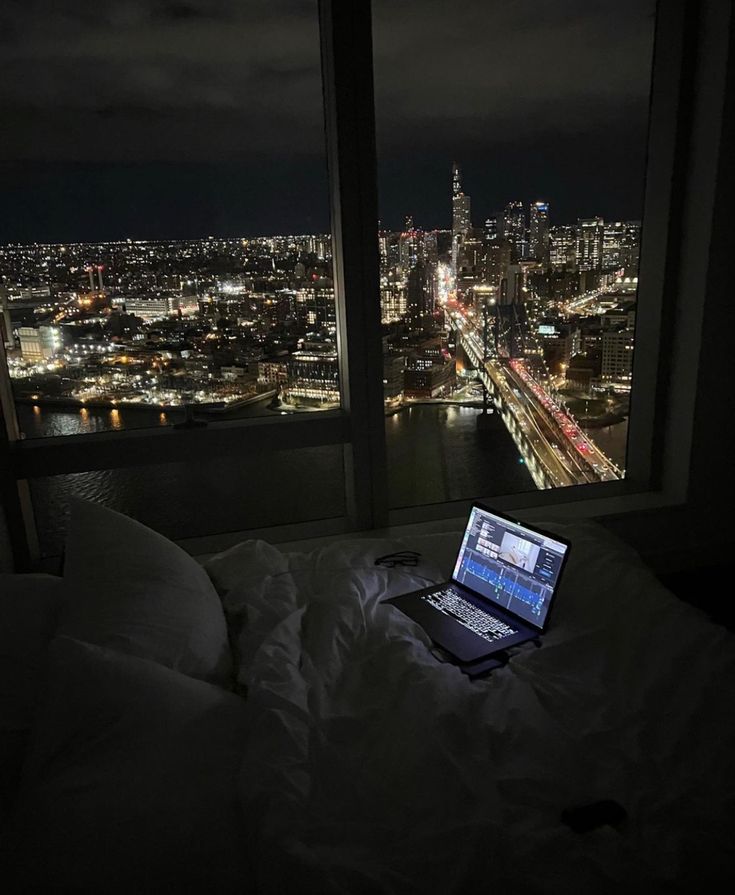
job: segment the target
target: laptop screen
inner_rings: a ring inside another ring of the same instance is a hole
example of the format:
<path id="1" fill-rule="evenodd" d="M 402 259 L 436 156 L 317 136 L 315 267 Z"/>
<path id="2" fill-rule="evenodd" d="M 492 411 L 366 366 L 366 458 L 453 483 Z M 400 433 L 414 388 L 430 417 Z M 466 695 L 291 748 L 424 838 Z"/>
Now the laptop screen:
<path id="1" fill-rule="evenodd" d="M 452 577 L 454 581 L 464 585 L 541 630 L 544 624 L 568 546 L 546 535 L 496 515 L 476 505 L 472 508 Z"/>

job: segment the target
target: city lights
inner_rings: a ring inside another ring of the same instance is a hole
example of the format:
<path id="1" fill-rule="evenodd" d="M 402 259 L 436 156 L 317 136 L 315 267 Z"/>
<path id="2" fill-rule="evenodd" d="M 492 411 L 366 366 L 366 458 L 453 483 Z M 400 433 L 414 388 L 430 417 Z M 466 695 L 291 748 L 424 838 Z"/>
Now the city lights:
<path id="1" fill-rule="evenodd" d="M 109 410 L 108 428 L 123 429 L 128 408 L 155 408 L 160 425 L 175 421 L 167 412 L 193 405 L 201 412 L 232 413 L 259 401 L 264 412 L 291 413 L 339 407 L 340 393 L 337 324 L 329 235 L 311 234 L 156 242 L 132 240 L 94 244 L 0 246 L 1 295 L 10 373 L 16 400 L 49 410 L 70 406 Z M 599 216 L 557 225 L 549 201 L 511 199 L 479 228 L 472 227 L 471 202 L 458 163 L 453 164 L 446 229 L 425 230 L 409 215 L 402 228 L 378 233 L 385 411 L 389 416 L 416 402 L 454 402 L 498 412 L 538 488 L 621 478 L 624 456 L 611 461 L 594 443 L 595 420 L 624 420 L 631 381 L 640 225 L 636 222 L 606 222 Z M 581 422 L 566 405 L 586 398 Z M 606 396 L 595 419 L 589 401 L 599 394 Z"/>

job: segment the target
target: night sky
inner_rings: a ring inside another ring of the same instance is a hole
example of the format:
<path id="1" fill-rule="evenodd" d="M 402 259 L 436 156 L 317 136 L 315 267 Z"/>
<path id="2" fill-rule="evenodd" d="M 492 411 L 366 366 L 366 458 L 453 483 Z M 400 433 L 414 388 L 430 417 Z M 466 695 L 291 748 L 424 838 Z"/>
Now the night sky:
<path id="1" fill-rule="evenodd" d="M 328 219 L 316 5 L 312 0 L 4 0 L 0 9 L 0 242 L 87 241 L 121 238 L 174 238 L 327 231 Z M 640 217 L 653 25 L 653 0 L 465 0 L 459 3 L 430 0 L 373 0 L 381 218 L 386 226 L 399 227 L 407 213 L 422 227 L 450 227 L 450 167 L 455 158 L 461 163 L 476 226 L 511 199 L 549 199 L 553 223 L 599 214 L 609 218 Z"/>

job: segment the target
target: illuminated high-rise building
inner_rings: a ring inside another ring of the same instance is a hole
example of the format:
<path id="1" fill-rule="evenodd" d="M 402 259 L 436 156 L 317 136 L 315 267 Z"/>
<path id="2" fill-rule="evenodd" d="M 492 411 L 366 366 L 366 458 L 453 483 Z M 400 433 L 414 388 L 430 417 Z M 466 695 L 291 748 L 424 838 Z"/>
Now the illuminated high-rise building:
<path id="1" fill-rule="evenodd" d="M 524 284 L 524 272 L 522 267 L 517 264 L 510 264 L 506 269 L 504 278 L 501 283 L 498 292 L 498 303 L 501 305 L 507 305 L 521 302 L 522 298 L 522 288 Z"/>
<path id="2" fill-rule="evenodd" d="M 457 272 L 463 276 L 480 277 L 482 273 L 483 261 L 485 257 L 485 244 L 481 237 L 481 231 L 477 230 L 470 230 L 461 241 L 457 258 Z"/>
<path id="3" fill-rule="evenodd" d="M 507 204 L 501 217 L 499 223 L 500 236 L 511 245 L 512 261 L 517 261 L 526 257 L 527 251 L 526 228 L 524 207 L 522 201 L 514 201 Z"/>
<path id="4" fill-rule="evenodd" d="M 529 223 L 529 258 L 542 263 L 544 267 L 549 267 L 549 203 L 542 201 L 537 201 L 530 204 Z"/>
<path id="5" fill-rule="evenodd" d="M 407 314 L 410 327 L 418 330 L 430 327 L 433 308 L 433 293 L 431 279 L 423 262 L 419 262 L 411 270 L 408 276 L 407 287 Z"/>
<path id="6" fill-rule="evenodd" d="M 632 368 L 634 348 L 634 328 L 626 328 L 615 331 L 611 329 L 602 333 L 602 348 L 601 379 L 604 384 L 629 389 L 632 377 Z"/>
<path id="7" fill-rule="evenodd" d="M 460 166 L 455 162 L 452 169 L 452 259 L 455 270 L 461 241 L 466 237 L 471 228 L 471 201 L 469 196 L 464 194 L 462 190 Z"/>
<path id="8" fill-rule="evenodd" d="M 575 267 L 576 259 L 576 227 L 567 225 L 561 225 L 550 228 L 550 263 L 553 268 L 571 270 Z"/>
<path id="9" fill-rule="evenodd" d="M 407 308 L 406 291 L 402 286 L 394 284 L 389 284 L 381 288 L 381 321 L 384 323 L 390 323 L 400 320 L 405 316 Z"/>
<path id="10" fill-rule="evenodd" d="M 626 276 L 637 276 L 639 267 L 640 251 L 641 223 L 637 221 L 626 222 L 621 247 L 621 260 Z"/>
<path id="11" fill-rule="evenodd" d="M 400 233 L 399 242 L 399 262 L 404 274 L 411 270 L 419 261 L 423 260 L 424 246 L 424 242 L 423 233 L 412 228 Z M 407 225 L 414 223 L 410 217 L 406 221 Z"/>
<path id="12" fill-rule="evenodd" d="M 438 243 L 436 230 L 424 234 L 423 241 L 423 256 L 425 261 L 431 266 L 435 266 L 438 262 Z"/>
<path id="13" fill-rule="evenodd" d="M 379 249 L 380 266 L 381 274 L 386 274 L 388 267 L 388 259 L 389 233 L 386 231 L 379 231 L 378 243 Z"/>
<path id="14" fill-rule="evenodd" d="M 499 355 L 512 358 L 527 356 L 531 347 L 529 339 L 530 331 L 525 298 L 525 270 L 521 264 L 509 264 L 497 291 L 497 303 L 495 307 L 496 319 L 496 348 Z"/>
<path id="15" fill-rule="evenodd" d="M 603 260 L 604 222 L 602 218 L 596 216 L 595 218 L 578 220 L 576 228 L 576 244 L 575 259 L 577 268 L 581 271 L 601 269 Z"/>
<path id="16" fill-rule="evenodd" d="M 384 232 L 379 236 L 379 243 L 381 270 L 384 273 L 396 268 L 401 262 L 401 234 L 396 232 Z"/>
<path id="17" fill-rule="evenodd" d="M 453 162 L 452 169 L 452 195 L 453 199 L 462 194 L 461 181 L 461 170 L 460 166 L 457 162 Z"/>
<path id="18" fill-rule="evenodd" d="M 639 261 L 640 222 L 627 222 L 605 222 L 604 226 L 602 264 L 603 268 L 609 270 L 623 269 L 625 276 L 637 276 Z"/>
<path id="19" fill-rule="evenodd" d="M 621 260 L 622 256 L 621 249 L 623 241 L 625 227 L 624 222 L 606 222 L 604 226 L 603 241 L 603 249 L 602 264 L 605 269 L 615 269 L 622 266 Z"/>
<path id="20" fill-rule="evenodd" d="M 606 222 L 604 226 L 602 267 L 609 270 L 622 269 L 627 277 L 637 275 L 639 260 L 640 222 Z"/>
<path id="21" fill-rule="evenodd" d="M 503 241 L 497 239 L 486 245 L 483 268 L 483 279 L 486 284 L 493 287 L 498 288 L 501 282 L 507 275 L 507 270 L 511 263 L 511 249 L 509 244 Z"/>

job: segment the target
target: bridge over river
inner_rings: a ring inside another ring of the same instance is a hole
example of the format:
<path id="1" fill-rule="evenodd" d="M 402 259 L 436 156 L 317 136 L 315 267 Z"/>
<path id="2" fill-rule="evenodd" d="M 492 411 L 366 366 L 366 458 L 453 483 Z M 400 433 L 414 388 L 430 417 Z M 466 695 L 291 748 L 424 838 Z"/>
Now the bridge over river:
<path id="1" fill-rule="evenodd" d="M 534 373 L 531 364 L 527 360 L 503 358 L 485 351 L 481 327 L 458 305 L 445 308 L 457 335 L 458 341 L 477 370 L 530 472 L 538 488 L 560 487 L 621 479 L 623 473 L 585 434 L 573 418 L 548 392 Z"/>

